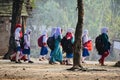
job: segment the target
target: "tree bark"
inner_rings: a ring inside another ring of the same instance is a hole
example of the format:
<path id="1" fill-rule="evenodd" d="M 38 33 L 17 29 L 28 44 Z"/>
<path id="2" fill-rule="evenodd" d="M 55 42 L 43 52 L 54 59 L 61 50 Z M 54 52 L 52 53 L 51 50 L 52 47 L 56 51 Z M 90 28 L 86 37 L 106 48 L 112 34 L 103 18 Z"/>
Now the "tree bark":
<path id="1" fill-rule="evenodd" d="M 3 58 L 5 59 L 9 59 L 9 57 L 14 51 L 15 46 L 13 46 L 15 42 L 14 36 L 15 37 L 14 35 L 16 22 L 17 23 L 20 23 L 21 13 L 22 8 L 23 0 L 13 0 L 12 14 L 12 18 L 11 27 L 10 35 L 9 46 L 8 52 L 5 54 Z"/>
<path id="2" fill-rule="evenodd" d="M 83 0 L 77 0 L 78 5 L 77 3 L 78 8 L 77 6 L 78 10 L 78 20 L 75 33 L 75 37 L 74 50 L 73 62 L 73 66 L 70 70 L 80 69 L 84 69 L 83 68 L 81 64 L 81 60 L 82 48 L 82 36 L 83 22 L 84 11 L 83 6 Z"/>

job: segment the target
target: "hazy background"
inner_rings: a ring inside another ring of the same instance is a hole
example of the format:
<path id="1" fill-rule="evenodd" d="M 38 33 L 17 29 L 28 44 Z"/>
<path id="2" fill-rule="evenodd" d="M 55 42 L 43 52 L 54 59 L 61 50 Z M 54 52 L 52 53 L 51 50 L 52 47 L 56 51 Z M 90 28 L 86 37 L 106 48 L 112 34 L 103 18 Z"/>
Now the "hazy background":
<path id="1" fill-rule="evenodd" d="M 63 37 L 68 28 L 72 28 L 75 30 L 77 22 L 77 8 L 76 10 L 77 4 L 77 0 L 36 0 L 35 4 L 35 8 L 33 10 L 31 15 L 27 20 L 27 27 L 32 29 L 31 40 L 31 48 L 32 50 L 31 55 L 38 58 L 39 57 L 40 49 L 37 44 L 37 40 L 38 38 L 42 33 L 42 32 L 46 30 L 50 36 L 51 32 L 51 28 L 59 26 L 60 27 L 63 29 Z M 92 39 L 93 43 L 93 51 L 90 52 L 90 57 L 87 59 L 92 60 L 98 60 L 98 58 L 99 56 L 94 48 L 94 41 L 96 36 L 100 34 L 100 29 L 103 27 L 108 27 L 109 29 L 109 38 L 112 44 L 114 40 L 120 40 L 120 0 L 83 0 L 84 2 L 84 29 L 88 29 L 89 31 L 89 37 Z M 111 60 L 111 61 L 120 59 L 119 53 L 119 49 L 118 52 L 116 49 L 112 48 L 111 49 L 111 53 L 107 60 Z"/>

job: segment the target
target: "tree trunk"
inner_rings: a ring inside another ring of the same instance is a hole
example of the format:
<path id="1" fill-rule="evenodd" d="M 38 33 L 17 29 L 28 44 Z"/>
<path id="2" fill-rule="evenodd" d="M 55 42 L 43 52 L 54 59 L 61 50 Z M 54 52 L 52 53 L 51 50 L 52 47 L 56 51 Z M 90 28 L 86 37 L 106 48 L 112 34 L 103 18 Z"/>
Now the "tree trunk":
<path id="1" fill-rule="evenodd" d="M 13 0 L 12 14 L 12 18 L 11 27 L 10 38 L 9 43 L 9 47 L 8 51 L 4 56 L 3 58 L 5 59 L 9 59 L 9 57 L 14 51 L 15 46 L 13 46 L 15 42 L 14 36 L 15 38 L 14 34 L 15 28 L 16 23 L 20 23 L 21 13 L 22 8 L 23 0 Z"/>
<path id="2" fill-rule="evenodd" d="M 84 69 L 83 68 L 81 64 L 81 60 L 82 46 L 82 36 L 83 22 L 84 11 L 83 6 L 83 0 L 77 0 L 78 5 L 77 3 L 78 8 L 77 6 L 78 10 L 78 20 L 75 33 L 75 37 L 74 50 L 73 64 L 73 66 L 70 70 L 80 69 Z"/>

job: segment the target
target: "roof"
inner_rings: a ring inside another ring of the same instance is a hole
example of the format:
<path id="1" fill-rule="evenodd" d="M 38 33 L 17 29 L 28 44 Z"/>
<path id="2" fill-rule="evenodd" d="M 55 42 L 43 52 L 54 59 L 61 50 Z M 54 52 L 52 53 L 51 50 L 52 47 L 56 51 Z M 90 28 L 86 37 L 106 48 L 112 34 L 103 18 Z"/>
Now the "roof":
<path id="1" fill-rule="evenodd" d="M 12 16 L 12 2 L 8 2 L 10 3 L 0 3 L 0 16 Z M 28 16 L 27 10 L 26 9 L 25 4 L 23 4 L 22 9 L 21 17 L 22 16 Z"/>

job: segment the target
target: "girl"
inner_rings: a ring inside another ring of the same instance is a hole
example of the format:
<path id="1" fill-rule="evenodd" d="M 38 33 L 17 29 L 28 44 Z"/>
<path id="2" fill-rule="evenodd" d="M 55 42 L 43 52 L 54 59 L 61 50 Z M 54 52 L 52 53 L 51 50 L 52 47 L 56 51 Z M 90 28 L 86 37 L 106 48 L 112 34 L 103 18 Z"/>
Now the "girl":
<path id="1" fill-rule="evenodd" d="M 101 58 L 99 60 L 100 65 L 101 63 L 101 66 L 104 66 L 104 62 L 105 58 L 109 55 L 110 45 L 111 45 L 109 41 L 109 38 L 107 32 L 108 34 L 108 28 L 105 27 L 101 29 L 101 33 L 102 39 L 104 46 L 103 51 L 99 53 L 101 53 Z"/>
<path id="2" fill-rule="evenodd" d="M 15 35 L 16 48 L 16 63 L 21 63 L 19 59 L 20 51 L 21 51 L 21 47 L 20 42 L 22 35 L 20 34 L 21 32 L 22 25 L 20 24 L 16 24 Z"/>
<path id="3" fill-rule="evenodd" d="M 62 61 L 63 56 L 62 58 L 62 52 L 60 43 L 62 38 L 61 28 L 59 27 L 57 27 L 56 30 L 54 37 L 55 37 L 55 47 L 51 53 L 51 57 L 49 63 L 50 64 L 56 64 L 57 61 L 61 63 L 59 64 L 63 64 Z"/>
<path id="4" fill-rule="evenodd" d="M 46 31 L 44 31 L 42 35 L 43 36 L 42 39 L 42 44 L 43 44 L 41 48 L 39 59 L 39 61 L 46 60 L 46 56 L 48 52 L 47 45 L 47 41 L 48 37 Z"/>
<path id="5" fill-rule="evenodd" d="M 27 54 L 28 62 L 28 63 L 32 63 L 34 62 L 30 60 L 30 35 L 32 30 L 31 29 L 27 29 L 25 34 L 24 35 L 24 47 L 23 54 Z"/>
<path id="6" fill-rule="evenodd" d="M 62 46 L 64 52 L 66 52 L 66 61 L 65 59 L 66 65 L 72 65 L 70 59 L 73 58 L 73 49 L 74 37 L 72 32 L 73 30 L 72 29 L 68 29 L 67 33 L 66 34 L 63 38 L 61 42 Z"/>
<path id="7" fill-rule="evenodd" d="M 85 60 L 88 55 L 89 57 L 89 53 L 88 49 L 87 44 L 89 40 L 88 35 L 88 30 L 84 30 L 82 38 L 83 49 L 82 58 L 82 63 L 85 63 Z"/>

